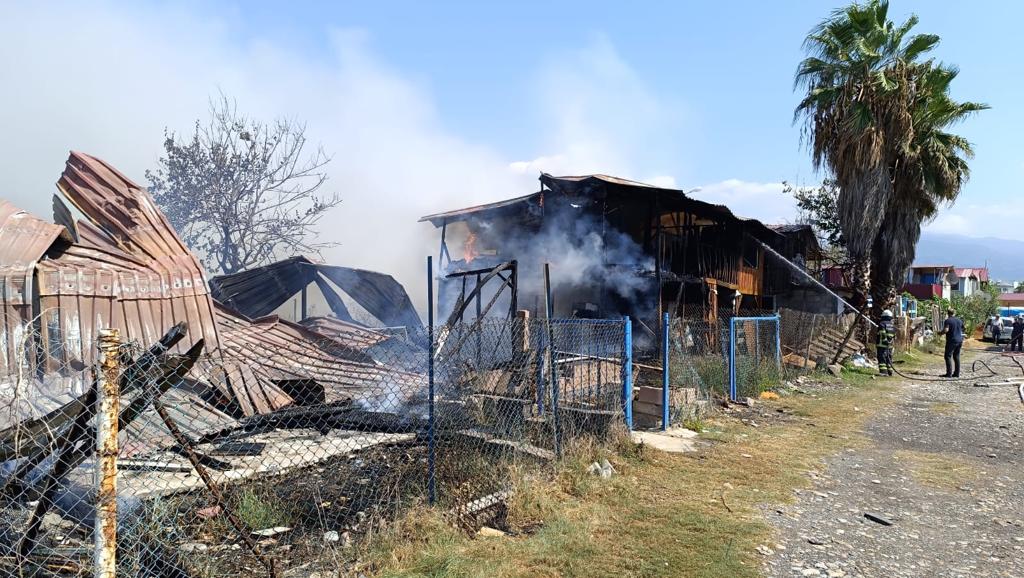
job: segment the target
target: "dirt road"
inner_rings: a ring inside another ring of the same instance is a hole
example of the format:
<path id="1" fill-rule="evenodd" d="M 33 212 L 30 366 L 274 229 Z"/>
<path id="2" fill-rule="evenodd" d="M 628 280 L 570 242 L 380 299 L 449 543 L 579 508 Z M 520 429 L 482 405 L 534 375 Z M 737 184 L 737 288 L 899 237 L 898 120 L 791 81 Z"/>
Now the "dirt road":
<path id="1" fill-rule="evenodd" d="M 765 515 L 776 530 L 776 542 L 761 546 L 767 576 L 878 577 L 931 576 L 953 577 L 1024 576 L 1024 409 L 1013 386 L 977 387 L 973 381 L 955 383 L 911 381 L 897 378 L 894 403 L 870 419 L 865 426 L 864 438 L 828 460 L 820 471 L 807 473 L 815 480 L 811 489 L 799 491 L 794 504 L 766 508 Z M 991 360 L 994 369 L 1006 376 L 1020 376 L 1021 370 L 1008 359 Z M 929 372 L 935 374 L 942 370 L 932 366 Z"/>

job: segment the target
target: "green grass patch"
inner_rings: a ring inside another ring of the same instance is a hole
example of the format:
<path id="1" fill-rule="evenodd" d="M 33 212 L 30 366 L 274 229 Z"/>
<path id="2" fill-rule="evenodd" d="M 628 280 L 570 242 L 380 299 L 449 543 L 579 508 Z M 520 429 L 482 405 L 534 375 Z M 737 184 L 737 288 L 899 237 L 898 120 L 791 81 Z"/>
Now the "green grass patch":
<path id="1" fill-rule="evenodd" d="M 774 402 L 792 417 L 779 423 L 751 428 L 730 417 L 709 417 L 704 438 L 719 441 L 699 454 L 674 455 L 634 446 L 623 453 L 593 446 L 569 450 L 554 480 L 523 478 L 517 484 L 517 496 L 509 505 L 509 537 L 474 538 L 451 529 L 433 510 L 419 511 L 383 536 L 365 553 L 366 570 L 377 575 L 398 577 L 427 576 L 689 576 L 711 578 L 759 576 L 760 562 L 754 548 L 770 540 L 771 529 L 763 519 L 757 504 L 790 502 L 794 489 L 810 485 L 806 471 L 821 468 L 821 460 L 847 446 L 863 443 L 857 434 L 868 415 L 891 400 L 888 387 L 877 381 L 863 387 L 826 391 L 812 396 L 796 395 Z M 619 473 L 606 481 L 585 473 L 585 465 L 606 456 Z"/>
<path id="2" fill-rule="evenodd" d="M 270 492 L 265 492 L 252 488 L 245 488 L 235 496 L 234 512 L 241 521 L 248 527 L 254 530 L 258 530 L 291 525 L 292 517 L 287 507 Z"/>

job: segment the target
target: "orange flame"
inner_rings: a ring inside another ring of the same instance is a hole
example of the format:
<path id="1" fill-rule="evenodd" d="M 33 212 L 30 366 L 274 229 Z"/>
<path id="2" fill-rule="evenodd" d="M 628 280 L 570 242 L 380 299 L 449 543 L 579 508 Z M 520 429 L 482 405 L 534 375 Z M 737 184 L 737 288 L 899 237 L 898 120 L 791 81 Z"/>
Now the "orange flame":
<path id="1" fill-rule="evenodd" d="M 470 263 L 475 259 L 478 254 L 478 251 L 476 247 L 477 241 L 477 236 L 474 232 L 470 232 L 464 243 L 463 251 L 465 263 Z"/>

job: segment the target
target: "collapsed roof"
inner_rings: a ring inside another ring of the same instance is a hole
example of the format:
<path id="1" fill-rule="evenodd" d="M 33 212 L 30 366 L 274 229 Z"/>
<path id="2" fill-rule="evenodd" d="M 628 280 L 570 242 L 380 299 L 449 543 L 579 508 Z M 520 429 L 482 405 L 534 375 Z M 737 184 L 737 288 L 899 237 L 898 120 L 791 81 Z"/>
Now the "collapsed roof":
<path id="1" fill-rule="evenodd" d="M 390 327 L 416 327 L 421 325 L 421 321 L 404 287 L 389 275 L 365 270 L 316 263 L 303 256 L 296 256 L 275 263 L 228 275 L 217 276 L 209 281 L 215 299 L 249 316 L 256 317 L 269 314 L 311 284 L 315 284 L 324 296 L 331 310 L 339 320 L 355 323 L 345 303 L 331 285 L 335 285 L 384 325 Z"/>

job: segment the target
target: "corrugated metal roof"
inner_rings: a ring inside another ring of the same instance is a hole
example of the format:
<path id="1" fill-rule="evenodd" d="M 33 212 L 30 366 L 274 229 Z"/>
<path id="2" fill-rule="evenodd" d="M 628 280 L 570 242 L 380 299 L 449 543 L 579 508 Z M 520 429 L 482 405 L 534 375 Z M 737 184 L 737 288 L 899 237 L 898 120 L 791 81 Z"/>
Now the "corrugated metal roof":
<path id="1" fill-rule="evenodd" d="M 274 263 L 229 275 L 217 276 L 209 281 L 215 299 L 250 317 L 257 317 L 269 314 L 308 285 L 315 282 L 327 300 L 333 312 L 339 319 L 353 321 L 344 303 L 334 290 L 325 280 L 329 280 L 386 326 L 420 327 L 422 323 L 404 287 L 391 276 L 382 273 L 319 263 L 302 256 L 297 256 Z"/>
<path id="2" fill-rule="evenodd" d="M 955 275 L 960 278 L 965 278 L 974 277 L 983 282 L 989 281 L 988 268 L 979 268 L 975 267 L 973 268 L 954 268 Z"/>
<path id="3" fill-rule="evenodd" d="M 420 218 L 417 222 L 430 222 L 436 226 L 441 226 L 446 220 L 458 220 L 454 218 L 480 212 L 489 212 L 504 208 L 515 207 L 523 203 L 538 199 L 542 196 L 543 192 L 536 192 L 527 195 L 490 203 L 425 216 Z"/>
<path id="4" fill-rule="evenodd" d="M 319 382 L 330 401 L 373 395 L 396 384 L 412 395 L 423 387 L 423 375 L 383 366 L 365 351 L 373 345 L 369 330 L 338 332 L 331 336 L 270 316 L 253 319 L 216 305 L 210 295 L 198 259 L 187 249 L 148 193 L 101 160 L 81 153 L 72 153 L 58 187 L 88 220 L 76 223 L 61 202 L 54 203 L 58 224 L 46 223 L 0 200 L 0 314 L 0 384 L 0 396 L 13 393 L 10 376 L 41 375 L 55 386 L 35 413 L 74 396 L 81 388 L 64 377 L 70 369 L 94 360 L 96 330 L 105 327 L 119 328 L 123 339 L 151 345 L 169 327 L 185 320 L 189 333 L 176 347 L 183 349 L 204 338 L 206 352 L 189 375 L 189 387 L 167 393 L 175 415 L 206 433 L 230 425 L 232 418 L 209 403 L 234 414 L 249 415 L 271 412 L 296 403 L 279 383 L 300 380 Z M 352 297 L 386 321 L 405 320 L 410 310 L 417 325 L 419 321 L 403 288 L 387 275 L 339 267 L 327 267 L 322 273 L 350 291 L 361 292 Z M 251 295 L 272 292 L 265 271 L 251 276 L 244 288 Z M 142 416 L 139 427 L 159 428 L 158 420 Z M 303 270 L 312 262 L 300 256 L 289 263 Z M 34 284 L 40 288 L 37 301 L 26 297 Z M 389 317 L 384 309 L 396 307 Z M 9 419 L 22 419 L 12 412 Z"/>
<path id="5" fill-rule="evenodd" d="M 537 204 L 543 202 L 543 196 L 549 194 L 563 194 L 573 196 L 598 196 L 607 194 L 610 185 L 613 190 L 658 198 L 663 210 L 679 210 L 693 213 L 700 217 L 712 220 L 741 222 L 751 227 L 764 240 L 776 239 L 779 234 L 757 220 L 736 216 L 728 207 L 703 201 L 687 196 L 682 190 L 659 187 L 627 179 L 600 174 L 556 177 L 543 172 L 539 180 L 549 190 L 488 204 L 429 215 L 421 218 L 420 222 L 428 221 L 438 227 L 448 222 L 460 221 L 470 216 L 497 215 L 506 211 L 521 210 L 530 203 Z"/>
<path id="6" fill-rule="evenodd" d="M 403 390 L 409 395 L 421 390 L 425 377 L 420 374 L 395 370 L 377 363 L 364 356 L 362 360 L 346 358 L 347 353 L 333 348 L 345 344 L 326 337 L 301 325 L 283 320 L 273 315 L 251 320 L 224 307 L 218 307 L 218 320 L 221 325 L 225 344 L 225 356 L 254 368 L 254 376 L 265 390 L 266 384 L 286 380 L 314 380 L 325 388 L 326 402 L 330 403 Z M 246 381 L 246 391 L 259 389 Z"/>
<path id="7" fill-rule="evenodd" d="M 327 317 L 311 317 L 301 321 L 302 325 L 324 336 L 341 341 L 364 352 L 377 345 L 391 338 L 390 335 L 335 318 Z"/>
<path id="8" fill-rule="evenodd" d="M 785 234 L 806 231 L 813 231 L 812 227 L 807 224 L 766 224 L 767 227 L 777 232 Z"/>

